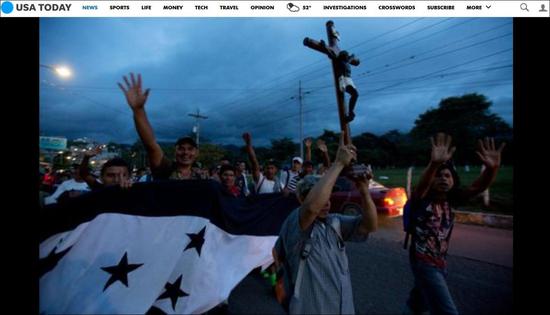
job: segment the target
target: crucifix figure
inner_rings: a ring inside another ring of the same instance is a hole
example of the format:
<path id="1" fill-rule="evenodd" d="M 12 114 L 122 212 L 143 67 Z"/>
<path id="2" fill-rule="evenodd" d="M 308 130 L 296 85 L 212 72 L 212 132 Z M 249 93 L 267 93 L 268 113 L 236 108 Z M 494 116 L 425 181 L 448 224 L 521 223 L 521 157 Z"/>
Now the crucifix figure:
<path id="1" fill-rule="evenodd" d="M 336 90 L 339 117 L 341 129 L 344 134 L 344 144 L 351 144 L 349 124 L 355 117 L 354 109 L 358 97 L 358 93 L 351 78 L 351 65 L 355 66 L 359 65 L 360 60 L 351 55 L 347 51 L 339 49 L 338 44 L 340 36 L 336 30 L 332 21 L 326 22 L 326 28 L 328 40 L 328 46 L 323 40 L 317 41 L 306 37 L 302 43 L 306 46 L 327 55 L 331 59 L 332 63 L 334 79 Z M 354 176 L 367 170 L 367 166 L 362 165 L 352 165 L 351 170 L 347 172 L 349 176 Z M 350 98 L 347 115 L 346 113 L 345 97 L 344 92 L 350 93 Z"/>
<path id="2" fill-rule="evenodd" d="M 342 72 L 338 76 L 338 86 L 341 93 L 347 92 L 350 96 L 348 107 L 348 113 L 345 117 L 345 121 L 348 123 L 354 119 L 355 115 L 354 111 L 358 96 L 357 90 L 351 78 L 351 72 L 350 61 L 356 59 L 352 53 L 351 57 L 346 50 L 341 50 L 338 55 L 331 55 L 331 58 L 334 59 L 337 64 L 338 70 Z M 330 52 L 334 52 L 331 49 Z M 356 62 L 359 62 L 358 58 Z"/>
<path id="3" fill-rule="evenodd" d="M 355 105 L 358 97 L 358 93 L 351 78 L 351 65 L 357 66 L 361 62 L 354 55 L 350 55 L 347 51 L 339 49 L 338 44 L 340 37 L 339 33 L 335 30 L 333 21 L 327 21 L 326 26 L 328 41 L 328 46 L 323 40 L 317 41 L 306 37 L 303 42 L 305 46 L 325 54 L 331 59 L 332 63 L 335 84 L 341 129 L 348 130 L 347 137 L 349 137 L 348 123 L 353 120 Z M 344 92 L 350 93 L 350 98 L 347 115 L 346 112 L 345 99 Z M 346 139 L 346 144 L 350 143 L 349 139 Z"/>

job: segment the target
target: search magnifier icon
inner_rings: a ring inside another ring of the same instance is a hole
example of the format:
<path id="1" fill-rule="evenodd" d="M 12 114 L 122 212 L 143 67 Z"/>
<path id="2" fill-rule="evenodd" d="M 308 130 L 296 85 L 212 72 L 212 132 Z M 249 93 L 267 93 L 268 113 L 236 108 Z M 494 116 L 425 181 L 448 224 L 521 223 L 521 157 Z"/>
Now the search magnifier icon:
<path id="1" fill-rule="evenodd" d="M 520 9 L 529 12 L 528 7 L 526 3 L 521 3 L 520 5 Z"/>

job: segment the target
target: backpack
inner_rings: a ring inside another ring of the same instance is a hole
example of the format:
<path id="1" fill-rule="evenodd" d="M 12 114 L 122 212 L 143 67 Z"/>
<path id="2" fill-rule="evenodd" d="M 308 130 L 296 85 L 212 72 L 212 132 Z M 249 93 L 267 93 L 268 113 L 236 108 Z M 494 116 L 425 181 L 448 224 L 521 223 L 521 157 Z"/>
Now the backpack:
<path id="1" fill-rule="evenodd" d="M 280 265 L 276 277 L 277 279 L 275 287 L 275 295 L 277 300 L 288 313 L 291 296 L 295 295 L 298 298 L 299 293 L 302 281 L 303 270 L 305 262 L 309 256 L 311 249 L 311 238 L 313 231 L 313 227 L 309 236 L 304 242 L 302 246 L 300 255 L 301 257 L 297 276 L 296 283 L 292 283 L 292 281 L 289 269 L 288 262 L 286 258 L 286 253 L 282 252 L 282 257 L 276 257 L 280 261 Z M 343 239 L 341 234 L 340 221 L 337 215 L 329 218 L 328 224 L 336 233 L 340 242 L 343 244 Z M 273 256 L 276 256 L 274 249 L 273 251 Z M 283 251 L 285 247 L 281 247 Z"/>

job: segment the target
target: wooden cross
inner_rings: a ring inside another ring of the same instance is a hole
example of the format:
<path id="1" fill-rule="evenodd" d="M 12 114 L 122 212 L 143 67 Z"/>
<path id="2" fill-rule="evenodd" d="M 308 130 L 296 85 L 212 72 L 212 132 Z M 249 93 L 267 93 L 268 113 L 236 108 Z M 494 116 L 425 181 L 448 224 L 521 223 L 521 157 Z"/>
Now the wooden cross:
<path id="1" fill-rule="evenodd" d="M 335 85 L 338 109 L 341 130 L 345 133 L 344 142 L 346 144 L 351 144 L 351 136 L 348 122 L 345 119 L 346 112 L 345 105 L 345 98 L 344 93 L 339 88 L 339 77 L 343 74 L 342 67 L 339 66 L 335 57 L 339 55 L 341 49 L 338 47 L 339 35 L 334 27 L 334 23 L 331 21 L 326 22 L 326 28 L 328 40 L 328 47 L 323 40 L 317 41 L 306 37 L 303 42 L 304 45 L 310 48 L 320 52 L 328 56 L 332 60 L 333 73 Z M 349 59 L 349 64 L 355 66 L 359 65 L 360 60 L 355 58 Z"/>
<path id="2" fill-rule="evenodd" d="M 349 124 L 345 119 L 346 113 L 344 92 L 339 89 L 339 78 L 343 73 L 343 69 L 336 59 L 340 52 L 340 48 L 338 46 L 339 34 L 336 30 L 332 21 L 328 21 L 326 24 L 326 28 L 328 41 L 328 47 L 323 40 L 317 41 L 306 37 L 303 42 L 304 45 L 310 48 L 320 52 L 326 55 L 331 59 L 333 70 L 339 117 L 341 130 L 344 134 L 344 144 L 351 144 L 351 136 Z M 365 175 L 370 178 L 372 178 L 372 174 L 371 169 L 363 164 L 353 164 L 345 170 L 346 175 L 353 178 Z M 360 59 L 352 58 L 348 60 L 349 64 L 356 66 L 360 64 Z"/>

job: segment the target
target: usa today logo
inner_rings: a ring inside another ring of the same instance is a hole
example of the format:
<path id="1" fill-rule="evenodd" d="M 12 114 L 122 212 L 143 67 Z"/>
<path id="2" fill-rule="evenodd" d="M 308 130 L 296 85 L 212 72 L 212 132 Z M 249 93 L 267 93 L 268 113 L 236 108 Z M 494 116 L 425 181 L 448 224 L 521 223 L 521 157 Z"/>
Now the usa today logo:
<path id="1" fill-rule="evenodd" d="M 1 3 L 1 9 L 2 13 L 8 14 L 12 12 L 14 7 L 12 3 L 8 1 Z"/>

